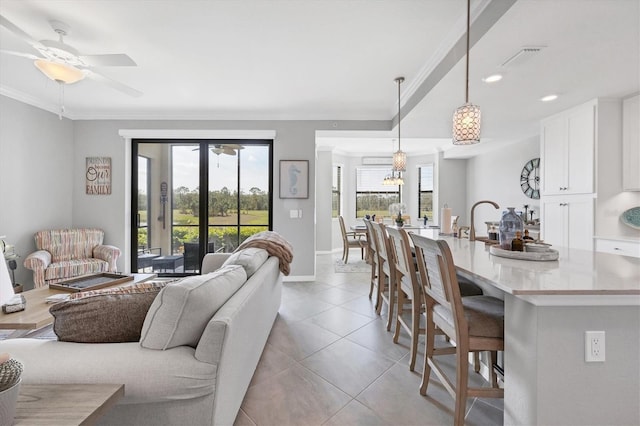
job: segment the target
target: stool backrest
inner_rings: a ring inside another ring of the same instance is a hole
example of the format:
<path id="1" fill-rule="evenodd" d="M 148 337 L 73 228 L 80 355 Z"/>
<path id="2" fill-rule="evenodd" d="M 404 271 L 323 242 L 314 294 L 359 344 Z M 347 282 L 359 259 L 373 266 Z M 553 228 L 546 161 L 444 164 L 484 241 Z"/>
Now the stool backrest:
<path id="1" fill-rule="evenodd" d="M 460 291 L 452 255 L 448 245 L 445 240 L 434 240 L 412 233 L 410 236 L 414 244 L 420 277 L 427 304 L 432 306 L 436 304 L 441 305 L 451 312 L 455 326 L 455 333 L 458 338 L 468 338 L 468 329 L 463 309 Z"/>
<path id="2" fill-rule="evenodd" d="M 419 295 L 421 291 L 419 285 L 416 269 L 416 265 L 413 259 L 409 238 L 406 230 L 389 227 L 386 229 L 388 234 L 392 256 L 396 270 L 396 279 L 400 281 L 401 279 L 409 280 L 409 287 L 412 291 L 410 296 Z"/>

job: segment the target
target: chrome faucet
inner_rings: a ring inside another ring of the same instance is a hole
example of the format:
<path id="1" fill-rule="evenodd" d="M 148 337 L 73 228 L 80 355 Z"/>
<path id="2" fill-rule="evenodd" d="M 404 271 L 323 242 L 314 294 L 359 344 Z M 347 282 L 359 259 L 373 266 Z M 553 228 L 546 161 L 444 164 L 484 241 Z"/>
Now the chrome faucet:
<path id="1" fill-rule="evenodd" d="M 471 241 L 475 241 L 476 239 L 475 233 L 474 218 L 474 211 L 477 206 L 484 203 L 491 204 L 497 209 L 499 209 L 499 205 L 496 203 L 492 201 L 488 200 L 484 200 L 476 202 L 473 206 L 472 205 L 470 216 L 470 221 L 469 240 Z"/>

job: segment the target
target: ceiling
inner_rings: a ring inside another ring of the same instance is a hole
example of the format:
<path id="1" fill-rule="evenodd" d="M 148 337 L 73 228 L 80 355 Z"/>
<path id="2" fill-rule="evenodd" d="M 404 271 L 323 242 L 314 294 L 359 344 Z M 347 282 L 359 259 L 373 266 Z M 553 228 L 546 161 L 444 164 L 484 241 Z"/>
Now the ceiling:
<path id="1" fill-rule="evenodd" d="M 127 53 L 138 66 L 97 68 L 99 72 L 144 93 L 141 97 L 132 97 L 89 79 L 64 87 L 65 116 L 74 119 L 359 120 L 397 120 L 397 75 L 406 77 L 402 89 L 402 149 L 411 154 L 444 150 L 451 157 L 469 157 L 480 151 L 536 137 L 539 119 L 595 97 L 624 97 L 640 91 L 640 0 L 472 0 L 472 18 L 470 68 L 470 101 L 481 106 L 483 116 L 482 143 L 476 147 L 451 147 L 451 112 L 464 102 L 466 1 L 462 0 L 216 0 L 1 0 L 0 14 L 37 40 L 57 38 L 48 21 L 64 21 L 72 29 L 64 41 L 85 54 Z M 0 53 L 0 93 L 58 113 L 60 89 L 37 70 L 29 59 Z M 346 154 L 391 154 L 398 128 L 391 125 L 389 132 L 319 132 L 318 146 Z M 0 49 L 36 53 L 31 46 L 0 26 Z M 503 62 L 527 45 L 544 47 L 521 63 L 502 67 Z M 504 74 L 502 82 L 486 84 L 481 78 L 498 71 Z M 552 92 L 560 95 L 556 101 L 544 103 L 538 99 Z"/>

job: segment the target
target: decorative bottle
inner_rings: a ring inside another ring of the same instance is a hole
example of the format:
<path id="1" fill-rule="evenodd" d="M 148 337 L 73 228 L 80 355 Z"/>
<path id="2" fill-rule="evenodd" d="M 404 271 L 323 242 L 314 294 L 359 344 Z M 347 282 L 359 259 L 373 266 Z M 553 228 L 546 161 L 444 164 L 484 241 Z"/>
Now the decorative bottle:
<path id="1" fill-rule="evenodd" d="M 521 231 L 517 231 L 516 234 L 515 238 L 512 240 L 511 245 L 511 250 L 514 251 L 524 251 L 524 243 L 522 237 Z"/>
<path id="2" fill-rule="evenodd" d="M 508 207 L 507 211 L 503 212 L 499 227 L 499 238 L 500 248 L 507 250 L 511 250 L 511 242 L 516 236 L 516 232 L 518 232 L 522 235 L 524 224 L 522 219 L 515 211 L 515 207 Z"/>

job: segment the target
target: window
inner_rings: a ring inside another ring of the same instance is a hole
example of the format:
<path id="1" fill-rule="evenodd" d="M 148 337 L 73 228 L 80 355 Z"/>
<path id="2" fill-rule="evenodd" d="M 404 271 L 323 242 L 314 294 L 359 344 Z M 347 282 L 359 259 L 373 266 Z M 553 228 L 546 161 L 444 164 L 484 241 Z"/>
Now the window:
<path id="1" fill-rule="evenodd" d="M 389 205 L 400 201 L 400 186 L 386 186 L 382 184 L 384 177 L 390 173 L 389 167 L 379 167 L 377 168 L 356 168 L 356 218 L 364 217 L 367 214 L 381 217 L 389 215 Z"/>
<path id="2" fill-rule="evenodd" d="M 433 220 L 433 163 L 428 165 L 419 167 L 418 201 L 419 213 L 419 217 L 422 218 L 426 215 L 429 220 Z"/>
<path id="3" fill-rule="evenodd" d="M 133 162 L 132 170 L 139 178 L 132 180 L 132 194 L 136 194 L 137 200 L 132 200 L 135 225 L 132 229 L 132 240 L 148 249 L 132 256 L 132 270 L 140 272 L 148 268 L 161 275 L 186 275 L 199 273 L 202 257 L 209 252 L 232 252 L 244 240 L 255 233 L 272 228 L 272 140 L 138 140 L 134 139 L 132 145 L 133 155 L 139 160 Z"/>
<path id="4" fill-rule="evenodd" d="M 332 218 L 337 218 L 341 213 L 341 189 L 342 185 L 341 176 L 341 166 L 334 165 L 332 168 Z"/>

